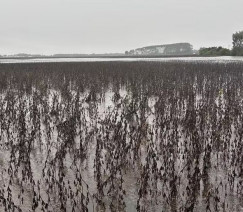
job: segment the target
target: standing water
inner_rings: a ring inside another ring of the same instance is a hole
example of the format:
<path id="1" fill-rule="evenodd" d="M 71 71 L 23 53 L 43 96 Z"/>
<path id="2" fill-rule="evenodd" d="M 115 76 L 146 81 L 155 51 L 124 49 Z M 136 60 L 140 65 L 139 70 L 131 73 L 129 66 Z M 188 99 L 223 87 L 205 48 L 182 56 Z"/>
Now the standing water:
<path id="1" fill-rule="evenodd" d="M 243 114 L 243 62 L 167 61 L 96 62 L 92 62 L 0 64 L 0 211 L 149 211 L 185 211 L 227 211 L 238 212 L 243 211 L 243 128 L 242 124 Z"/>

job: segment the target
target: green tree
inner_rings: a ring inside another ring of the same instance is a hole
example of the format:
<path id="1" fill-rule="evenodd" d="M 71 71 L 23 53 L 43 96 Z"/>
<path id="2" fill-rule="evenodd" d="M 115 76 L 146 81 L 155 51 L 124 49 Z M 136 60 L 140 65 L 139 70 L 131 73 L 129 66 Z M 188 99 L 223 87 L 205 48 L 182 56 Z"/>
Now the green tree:
<path id="1" fill-rule="evenodd" d="M 204 48 L 200 48 L 199 53 L 199 55 L 204 56 L 227 56 L 231 55 L 231 51 L 229 49 L 225 48 L 224 48 L 220 46 L 221 47 L 214 47 Z"/>
<path id="2" fill-rule="evenodd" d="M 232 54 L 234 56 L 243 56 L 243 31 L 238 32 L 234 33 L 232 37 L 233 41 L 233 45 Z"/>

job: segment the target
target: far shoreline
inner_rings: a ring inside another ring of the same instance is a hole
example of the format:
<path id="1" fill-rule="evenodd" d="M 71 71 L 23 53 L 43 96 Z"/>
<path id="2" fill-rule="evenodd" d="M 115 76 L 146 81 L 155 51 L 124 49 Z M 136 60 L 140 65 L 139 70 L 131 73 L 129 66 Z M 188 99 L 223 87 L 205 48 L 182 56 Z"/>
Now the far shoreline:
<path id="1" fill-rule="evenodd" d="M 21 60 L 32 59 L 57 59 L 80 58 L 125 58 L 123 59 L 130 58 L 166 58 L 181 57 L 179 58 L 188 57 L 223 57 L 221 56 L 203 56 L 197 55 L 193 54 L 195 55 L 89 55 L 75 56 L 71 55 L 63 56 L 45 56 L 21 57 L 0 57 L 0 61 L 2 59 L 17 59 Z"/>

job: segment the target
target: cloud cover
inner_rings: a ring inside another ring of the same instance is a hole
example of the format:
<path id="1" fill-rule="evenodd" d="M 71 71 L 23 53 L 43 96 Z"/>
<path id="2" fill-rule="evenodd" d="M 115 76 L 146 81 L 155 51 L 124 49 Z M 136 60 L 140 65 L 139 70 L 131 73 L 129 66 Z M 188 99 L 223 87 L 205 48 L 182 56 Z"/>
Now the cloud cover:
<path id="1" fill-rule="evenodd" d="M 10 54 L 23 52 L 28 53 L 53 54 L 56 53 L 92 53 L 121 52 L 142 46 L 180 42 L 190 42 L 196 48 L 221 45 L 225 47 L 231 47 L 232 34 L 236 31 L 243 30 L 243 15 L 242 11 L 243 5 L 243 0 L 161 0 L 72 0 L 0 0 L 0 54 Z"/>

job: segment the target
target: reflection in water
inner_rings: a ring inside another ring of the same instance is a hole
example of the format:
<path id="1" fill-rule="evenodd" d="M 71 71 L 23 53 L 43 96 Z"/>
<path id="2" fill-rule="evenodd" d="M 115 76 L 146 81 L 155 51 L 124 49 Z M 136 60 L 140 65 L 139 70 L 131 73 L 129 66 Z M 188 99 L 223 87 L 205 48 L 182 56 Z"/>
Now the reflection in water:
<path id="1" fill-rule="evenodd" d="M 165 63 L 151 62 L 122 62 L 23 64 L 0 64 L 0 71 L 0 140 L 0 209 L 8 211 L 149 211 L 232 211 L 237 212 L 243 210 L 242 198 L 243 188 L 242 123 L 243 63 L 204 63 L 172 62 Z"/>

